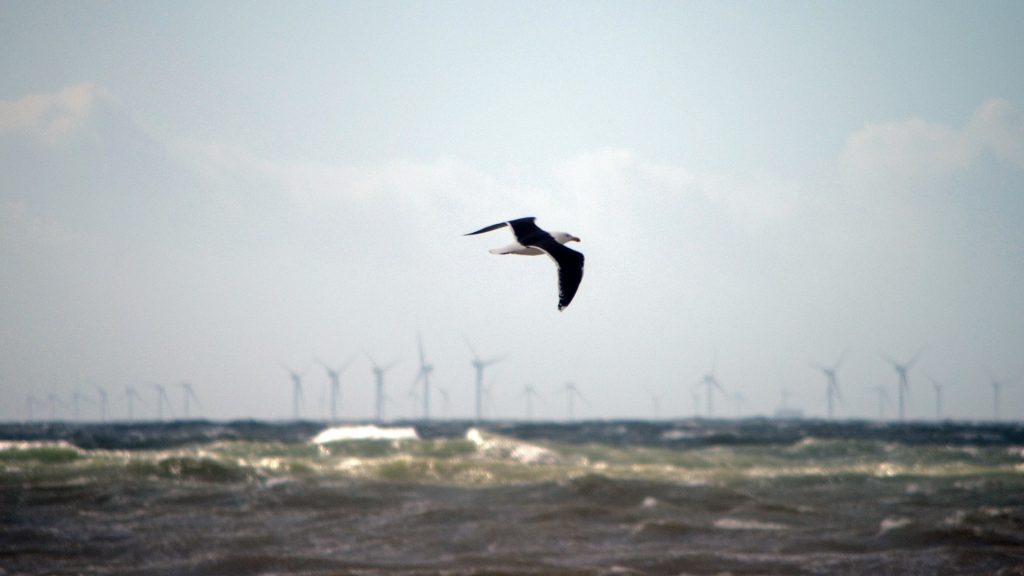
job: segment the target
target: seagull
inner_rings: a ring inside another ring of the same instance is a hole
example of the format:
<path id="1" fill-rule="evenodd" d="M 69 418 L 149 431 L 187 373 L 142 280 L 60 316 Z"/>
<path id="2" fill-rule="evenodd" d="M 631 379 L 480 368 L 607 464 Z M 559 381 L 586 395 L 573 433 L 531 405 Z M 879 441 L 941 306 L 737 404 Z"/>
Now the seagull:
<path id="1" fill-rule="evenodd" d="M 536 226 L 534 217 L 525 217 L 488 226 L 465 235 L 475 235 L 495 230 L 507 226 L 511 227 L 518 241 L 500 248 L 490 249 L 491 253 L 501 255 L 513 254 L 524 255 L 535 255 L 546 254 L 554 260 L 558 268 L 559 284 L 559 299 L 558 310 L 562 311 L 569 305 L 577 291 L 583 275 L 584 255 L 563 245 L 569 242 L 580 242 L 580 238 L 565 232 L 548 232 Z"/>

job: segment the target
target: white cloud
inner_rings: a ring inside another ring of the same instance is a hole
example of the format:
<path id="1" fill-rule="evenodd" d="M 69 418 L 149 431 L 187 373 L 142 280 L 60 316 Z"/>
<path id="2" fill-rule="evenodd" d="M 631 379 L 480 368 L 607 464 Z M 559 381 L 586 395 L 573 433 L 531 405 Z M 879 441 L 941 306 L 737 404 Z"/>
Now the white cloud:
<path id="1" fill-rule="evenodd" d="M 990 99 L 982 104 L 973 114 L 971 119 L 964 127 L 954 127 L 925 121 L 920 118 L 868 125 L 849 137 L 841 161 L 845 182 L 869 194 L 877 191 L 900 194 L 921 192 L 974 166 L 980 155 L 987 152 L 1024 170 L 1024 116 L 1009 102 L 999 99 Z"/>
<path id="2" fill-rule="evenodd" d="M 933 183 L 965 168 L 972 162 L 977 152 L 977 143 L 963 131 L 915 118 L 904 121 L 868 125 L 848 138 L 842 160 L 845 177 L 854 185 L 869 193 L 880 190 L 888 192 L 904 191 Z"/>
<path id="3" fill-rule="evenodd" d="M 95 84 L 85 83 L 66 87 L 56 93 L 28 95 L 14 101 L 0 101 L 0 134 L 9 133 L 27 135 L 49 145 L 61 144 L 76 134 L 88 121 L 93 111 L 95 102 L 100 93 Z"/>
<path id="4" fill-rule="evenodd" d="M 989 99 L 974 114 L 967 129 L 969 134 L 976 140 L 988 148 L 998 158 L 1016 165 L 1019 169 L 1024 170 L 1024 115 L 1005 99 Z"/>

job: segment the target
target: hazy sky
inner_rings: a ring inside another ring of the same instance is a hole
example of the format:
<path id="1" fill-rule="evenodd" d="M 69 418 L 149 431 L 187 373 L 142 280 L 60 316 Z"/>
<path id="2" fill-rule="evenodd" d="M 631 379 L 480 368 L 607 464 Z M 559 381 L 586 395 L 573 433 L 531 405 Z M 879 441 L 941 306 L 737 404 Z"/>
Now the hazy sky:
<path id="1" fill-rule="evenodd" d="M 451 406 L 434 397 L 435 416 L 470 417 L 474 375 L 466 339 L 484 356 L 508 354 L 486 377 L 493 387 L 489 416 L 524 417 L 523 387 L 533 384 L 545 397 L 534 406 L 538 418 L 565 417 L 564 383 L 573 380 L 589 401 L 576 407 L 577 417 L 651 417 L 656 394 L 662 418 L 693 415 L 695 383 L 715 364 L 723 388 L 746 402 L 716 397 L 716 414 L 770 414 L 790 389 L 790 404 L 820 417 L 825 411 L 825 379 L 809 363 L 830 364 L 848 349 L 839 377 L 842 417 L 875 417 L 879 385 L 895 400 L 897 375 L 879 354 L 904 360 L 925 349 L 911 373 L 910 416 L 934 416 L 933 378 L 949 383 L 945 411 L 956 418 L 987 418 L 993 413 L 989 371 L 1004 381 L 1002 417 L 1024 419 L 1024 5 L 1008 2 L 68 2 L 0 1 L 0 420 L 25 419 L 28 396 L 110 393 L 110 416 L 125 418 L 124 388 L 135 385 L 150 404 L 136 406 L 136 417 L 155 417 L 155 385 L 191 380 L 209 418 L 290 418 L 292 386 L 283 365 L 307 371 L 303 416 L 322 417 L 326 375 L 314 358 L 333 364 L 356 359 L 343 378 L 343 417 L 364 419 L 374 414 L 370 356 L 400 362 L 387 376 L 393 418 L 420 414 L 409 392 L 417 369 L 416 331 L 421 329 L 435 384 L 448 390 Z M 544 227 L 579 235 L 587 265 L 583 284 L 568 311 L 558 313 L 555 268 L 545 257 L 492 256 L 486 250 L 510 242 L 508 230 L 466 238 L 462 233 L 527 214 Z M 182 415 L 181 389 L 171 389 L 171 414 Z M 82 416 L 96 418 L 97 407 L 83 403 Z"/>

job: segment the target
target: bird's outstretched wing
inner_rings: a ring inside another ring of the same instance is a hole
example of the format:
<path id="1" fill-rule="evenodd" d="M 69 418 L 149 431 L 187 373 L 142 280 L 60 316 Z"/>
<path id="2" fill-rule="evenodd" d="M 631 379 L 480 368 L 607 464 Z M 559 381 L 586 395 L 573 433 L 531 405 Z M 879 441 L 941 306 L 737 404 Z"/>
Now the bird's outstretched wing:
<path id="1" fill-rule="evenodd" d="M 548 254 L 555 262 L 558 268 L 559 286 L 559 300 L 558 308 L 561 312 L 568 306 L 574 297 L 582 280 L 584 265 L 584 255 L 565 246 L 552 239 L 549 239 L 533 245 Z"/>
<path id="2" fill-rule="evenodd" d="M 491 225 L 464 235 L 475 235 L 495 230 L 507 226 L 511 226 L 517 238 L 521 238 L 526 235 L 540 230 L 534 223 L 535 217 L 527 217 L 499 223 Z"/>

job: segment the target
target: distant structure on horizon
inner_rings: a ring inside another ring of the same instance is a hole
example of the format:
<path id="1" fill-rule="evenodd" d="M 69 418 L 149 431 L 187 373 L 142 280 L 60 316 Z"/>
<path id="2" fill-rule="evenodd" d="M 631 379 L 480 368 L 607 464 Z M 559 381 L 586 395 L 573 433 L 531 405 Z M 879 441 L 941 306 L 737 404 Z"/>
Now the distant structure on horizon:
<path id="1" fill-rule="evenodd" d="M 153 388 L 156 390 L 157 396 L 157 419 L 161 421 L 164 419 L 164 409 L 165 403 L 170 409 L 170 400 L 167 394 L 165 385 L 159 384 L 152 384 Z"/>
<path id="2" fill-rule="evenodd" d="M 801 409 L 789 406 L 788 401 L 792 394 L 789 389 L 781 389 L 781 402 L 779 407 L 774 412 L 774 417 L 777 419 L 790 420 L 797 419 L 801 419 L 804 417 L 804 413 Z"/>
<path id="3" fill-rule="evenodd" d="M 900 363 L 888 356 L 882 354 L 882 358 L 891 363 L 899 378 L 898 391 L 898 414 L 900 422 L 905 420 L 905 413 L 909 391 L 908 371 L 919 359 L 924 349 L 919 351 L 905 363 Z"/>
<path id="4" fill-rule="evenodd" d="M 993 373 L 989 370 L 990 387 L 992 388 L 993 396 L 993 420 L 996 421 L 1000 420 L 1000 407 L 1001 403 L 1000 398 L 1002 387 L 1006 382 L 998 380 Z"/>
<path id="5" fill-rule="evenodd" d="M 522 395 L 526 398 L 526 416 L 527 420 L 532 420 L 534 415 L 533 404 L 533 398 L 541 399 L 541 395 L 536 391 L 535 387 L 531 385 L 528 385 L 524 387 Z"/>
<path id="6" fill-rule="evenodd" d="M 724 395 L 726 395 L 725 391 L 722 387 L 717 379 L 716 372 L 716 368 L 717 360 L 714 360 L 711 371 L 705 374 L 697 383 L 699 385 L 704 385 L 706 397 L 707 415 L 709 418 L 714 416 L 713 407 L 713 397 L 716 389 Z"/>
<path id="7" fill-rule="evenodd" d="M 574 405 L 574 399 L 577 398 L 586 402 L 586 398 L 582 394 L 573 382 L 567 382 L 563 389 L 566 393 L 567 397 L 567 419 L 570 421 L 574 420 L 575 416 Z"/>
<path id="8" fill-rule="evenodd" d="M 483 397 L 484 393 L 483 384 L 484 369 L 503 360 L 507 356 L 503 355 L 491 358 L 487 360 L 482 360 L 468 340 L 465 341 L 474 358 L 471 363 L 475 371 L 475 420 L 479 422 L 483 419 Z"/>
<path id="9" fill-rule="evenodd" d="M 827 406 L 827 419 L 833 419 L 834 415 L 834 401 L 838 399 L 842 401 L 840 390 L 837 383 L 837 372 L 845 357 L 846 351 L 844 350 L 834 364 L 830 367 L 818 364 L 812 363 L 811 366 L 820 371 L 826 376 L 827 384 L 826 392 Z"/>
<path id="10" fill-rule="evenodd" d="M 943 383 L 929 376 L 928 377 L 932 383 L 935 394 L 935 414 L 936 420 L 941 420 L 943 417 L 943 394 L 944 390 L 948 385 L 947 383 Z"/>
<path id="11" fill-rule="evenodd" d="M 876 391 L 878 400 L 878 420 L 885 420 L 885 408 L 887 405 L 891 406 L 891 400 L 885 387 L 881 386 L 878 386 L 873 389 Z"/>
<path id="12" fill-rule="evenodd" d="M 423 420 L 430 420 L 430 404 L 431 390 L 429 377 L 434 369 L 433 365 L 426 362 L 421 334 L 417 330 L 417 341 L 420 366 L 413 383 L 414 387 L 418 383 L 422 381 L 423 387 L 422 398 L 423 408 Z"/>
<path id="13" fill-rule="evenodd" d="M 375 382 L 375 420 L 379 423 L 384 421 L 385 409 L 385 404 L 387 400 L 386 391 L 384 385 L 384 374 L 398 364 L 398 359 L 385 366 L 379 366 L 372 357 L 367 356 L 371 361 Z"/>
<path id="14" fill-rule="evenodd" d="M 193 388 L 190 382 L 184 381 L 177 384 L 182 388 L 184 396 L 183 401 L 184 412 L 183 416 L 186 420 L 190 418 L 190 400 L 192 400 L 198 405 L 200 404 L 198 397 L 195 393 Z"/>
<path id="15" fill-rule="evenodd" d="M 288 372 L 292 382 L 293 388 L 293 419 L 297 421 L 300 419 L 300 410 L 303 396 L 302 383 L 302 379 L 308 368 L 300 372 L 295 371 L 285 365 L 286 372 Z"/>
<path id="16" fill-rule="evenodd" d="M 317 360 L 326 371 L 330 384 L 330 389 L 329 393 L 330 399 L 330 412 L 331 422 L 336 424 L 338 421 L 338 404 L 341 399 L 341 392 L 340 377 L 354 361 L 354 357 L 338 368 L 333 368 L 321 360 Z"/>

